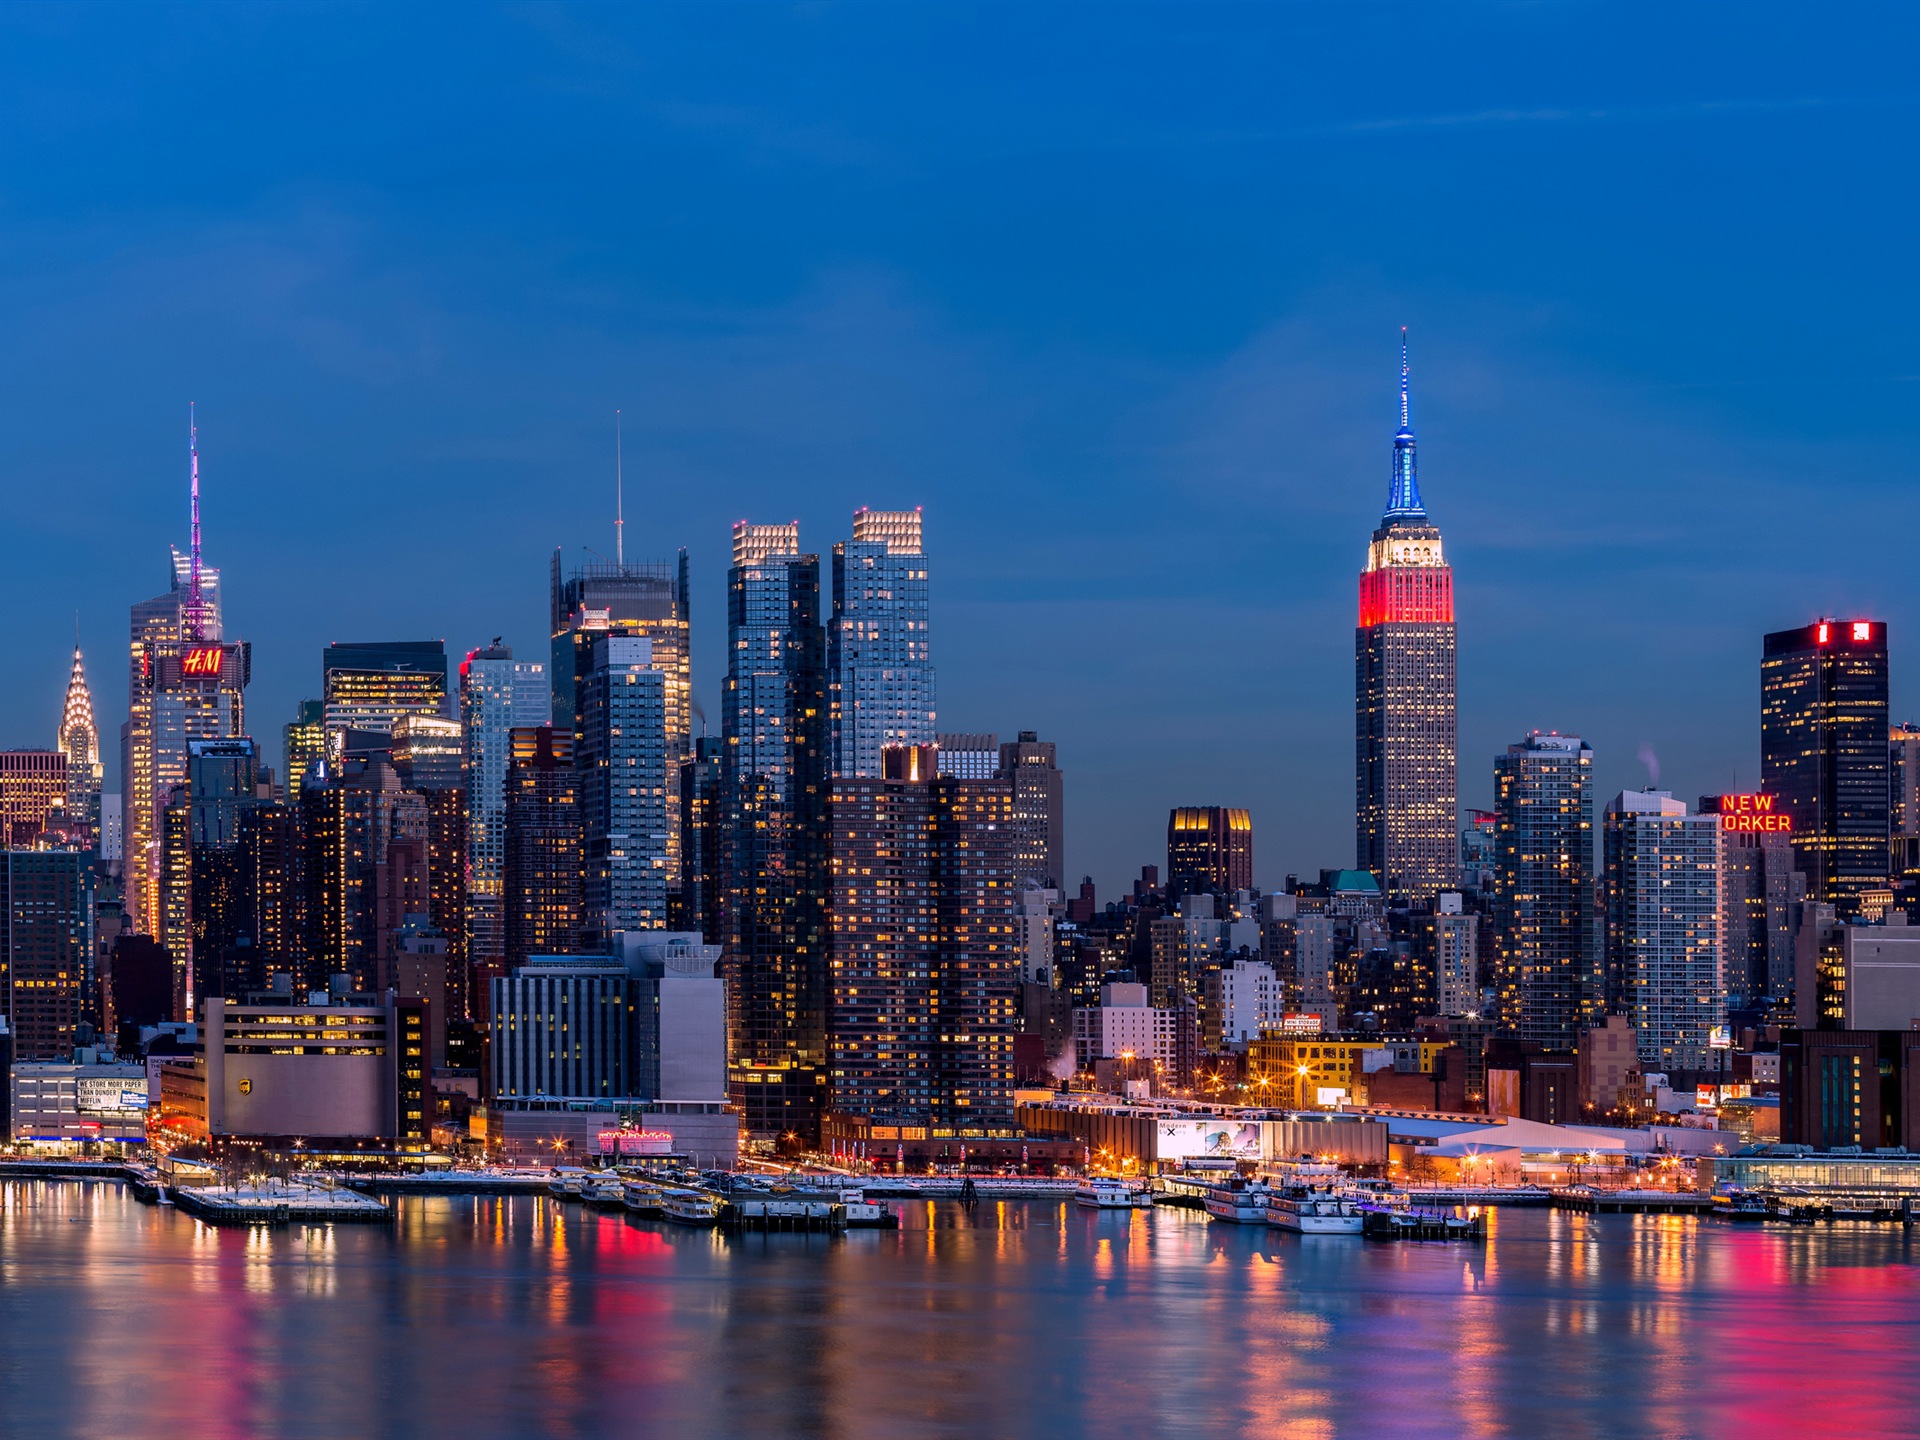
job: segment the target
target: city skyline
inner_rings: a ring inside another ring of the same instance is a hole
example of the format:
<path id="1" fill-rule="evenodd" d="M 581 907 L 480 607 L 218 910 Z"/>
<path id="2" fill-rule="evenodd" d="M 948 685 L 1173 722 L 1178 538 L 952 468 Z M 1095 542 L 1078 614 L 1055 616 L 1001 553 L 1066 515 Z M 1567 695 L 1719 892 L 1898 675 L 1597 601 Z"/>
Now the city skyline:
<path id="1" fill-rule="evenodd" d="M 613 414 L 625 410 L 627 555 L 692 554 L 695 697 L 718 713 L 727 524 L 740 515 L 799 519 L 808 535 L 839 538 L 853 508 L 927 509 L 943 727 L 1055 739 L 1073 791 L 1066 880 L 1091 872 L 1107 892 L 1154 852 L 1171 805 L 1246 805 L 1260 826 L 1259 883 L 1344 860 L 1351 846 L 1344 768 L 1353 536 L 1376 519 L 1395 329 L 1409 324 L 1423 365 L 1421 436 L 1460 586 L 1460 806 L 1489 807 L 1493 755 L 1530 728 L 1578 732 L 1594 744 L 1597 794 L 1654 783 L 1683 796 L 1754 787 L 1756 637 L 1825 615 L 1873 615 L 1893 626 L 1892 717 L 1914 714 L 1898 653 L 1913 617 L 1897 579 L 1853 564 L 1852 548 L 1897 491 L 1909 380 L 1888 313 L 1912 282 L 1889 258 L 1905 228 L 1865 209 L 1887 116 L 1914 102 L 1908 78 L 1772 9 L 1732 36 L 1682 16 L 1708 69 L 1622 50 L 1572 11 L 1487 22 L 1490 51 L 1414 12 L 1313 25 L 1282 14 L 1256 20 L 1233 56 L 1166 14 L 1101 36 L 1097 69 L 1138 62 L 1172 37 L 1193 47 L 1169 80 L 1195 118 L 1147 132 L 1085 77 L 960 106 L 953 73 L 921 78 L 939 110 L 973 114 L 974 132 L 929 118 L 923 174 L 903 174 L 888 130 L 920 107 L 888 87 L 861 104 L 799 93 L 763 67 L 774 46 L 835 69 L 845 18 L 781 19 L 747 41 L 752 85 L 707 61 L 660 82 L 646 56 L 699 30 L 691 16 L 599 21 L 613 73 L 653 75 L 667 97 L 728 96 L 736 118 L 666 118 L 656 100 L 509 86 L 492 105 L 546 140 L 591 130 L 583 167 L 635 159 L 669 221 L 619 190 L 592 201 L 550 187 L 579 179 L 447 180 L 428 211 L 365 150 L 373 133 L 417 138 L 452 173 L 503 135 L 490 121 L 464 140 L 425 130 L 400 74 L 291 19 L 254 38 L 191 29 L 205 72 L 259 124 L 209 147 L 199 99 L 151 114 L 151 140 L 114 159 L 119 120 L 73 62 L 40 64 L 32 94 L 60 93 L 94 121 L 16 131 L 17 233 L 41 240 L 6 283 L 20 318 L 7 391 L 34 420 L 4 441 L 24 565 L 10 572 L 0 742 L 39 745 L 57 717 L 74 603 L 102 712 L 112 710 L 125 606 L 162 588 L 163 545 L 186 546 L 180 411 L 199 402 L 208 554 L 234 631 L 256 645 L 248 724 L 270 753 L 331 641 L 434 634 L 459 654 L 496 636 L 538 658 L 547 552 L 613 548 Z M 446 69 L 453 87 L 489 54 L 532 43 L 558 74 L 582 74 L 578 54 L 512 20 L 489 17 Z M 1737 252 L 1697 239 L 1780 167 L 1809 203 L 1747 228 Z M 138 27 L 96 52 L 146 108 L 176 78 Z M 371 102 L 328 141 L 288 147 L 317 114 L 316 88 L 341 65 L 366 82 Z M 908 214 L 1040 212 L 1021 244 L 984 231 L 967 254 Z M 1389 31 L 1434 62 L 1391 96 L 1355 83 Z M 1096 198 L 1126 172 L 1125 199 L 1178 196 L 1160 233 Z M 70 173 L 113 197 L 117 247 L 102 251 Z M 906 17 L 868 42 L 880 53 L 952 34 Z M 1840 277 L 1809 268 L 1841 232 L 1862 262 Z M 1524 215 L 1501 192 L 1543 170 L 1559 177 Z M 1034 132 L 1074 154 L 1062 204 Z M 1208 688 L 1158 683 L 1175 659 L 1226 675 Z M 273 47 L 285 97 L 260 89 L 253 46 Z M 1421 207 L 1419 244 L 1385 219 L 1405 195 Z M 1055 11 L 1038 22 L 1035 56 L 1052 55 L 1068 31 Z M 1658 262 L 1626 260 L 1651 225 L 1665 238 Z M 551 258 L 559 224 L 586 246 L 572 265 Z M 400 56 L 422 36 L 399 18 L 384 33 Z M 1530 60 L 1574 56 L 1546 89 Z M 46 61 L 28 26 L 10 64 Z M 481 255 L 469 237 L 497 222 L 507 239 Z M 763 156 L 754 135 L 813 136 Z"/>

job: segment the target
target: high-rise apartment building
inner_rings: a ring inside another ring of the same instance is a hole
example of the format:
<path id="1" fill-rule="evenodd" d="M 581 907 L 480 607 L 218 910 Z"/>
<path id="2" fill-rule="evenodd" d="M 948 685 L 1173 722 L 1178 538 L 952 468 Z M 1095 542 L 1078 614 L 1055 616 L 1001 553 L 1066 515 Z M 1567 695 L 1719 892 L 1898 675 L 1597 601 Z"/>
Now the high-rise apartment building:
<path id="1" fill-rule="evenodd" d="M 962 779 L 990 779 L 997 773 L 1000 766 L 1000 742 L 996 733 L 941 733 L 937 737 L 939 774 Z"/>
<path id="2" fill-rule="evenodd" d="M 543 955 L 491 981 L 492 1055 L 491 1095 L 498 1099 L 622 1097 L 632 1093 L 630 976 L 625 964 L 606 956 Z"/>
<path id="3" fill-rule="evenodd" d="M 855 512 L 852 539 L 833 548 L 832 609 L 826 637 L 833 774 L 837 777 L 879 776 L 883 749 L 895 746 L 932 746 L 935 742 L 935 676 L 930 653 L 928 563 L 922 547 L 922 511 L 885 512 L 862 509 Z"/>
<path id="4" fill-rule="evenodd" d="M 723 795 L 724 745 L 719 737 L 702 736 L 695 740 L 693 753 L 681 763 L 680 805 L 683 842 L 682 885 L 673 930 L 701 935 L 708 943 L 718 945 L 725 932 L 723 854 L 725 837 Z"/>
<path id="5" fill-rule="evenodd" d="M 1435 897 L 1433 910 L 1410 917 L 1422 975 L 1419 988 L 1423 1002 L 1431 1004 L 1438 1015 L 1460 1017 L 1479 1015 L 1483 1005 L 1479 959 L 1480 916 L 1463 912 L 1462 897 L 1458 892 L 1442 892 Z"/>
<path id="6" fill-rule="evenodd" d="M 323 663 L 323 699 L 326 730 L 330 732 L 359 731 L 391 735 L 400 719 L 408 715 L 447 716 L 448 673 L 444 641 L 435 641 L 336 643 L 325 648 Z"/>
<path id="7" fill-rule="evenodd" d="M 1761 672 L 1761 732 L 1762 790 L 1776 798 L 1791 822 L 1792 844 L 1813 900 L 1834 905 L 1843 921 L 1861 914 L 1867 893 L 1885 890 L 1889 877 L 1889 754 L 1887 630 L 1880 620 L 1821 620 L 1797 629 L 1765 635 Z"/>
<path id="8" fill-rule="evenodd" d="M 1020 964 L 1014 941 L 1015 882 L 1011 838 L 1012 789 L 1004 779 L 968 780 L 938 776 L 934 749 L 928 746 L 887 748 L 878 777 L 842 777 L 834 782 L 831 807 L 831 1103 L 836 1113 L 895 1116 L 937 1126 L 1003 1126 L 1012 1120 L 1013 1040 L 1020 1019 Z"/>
<path id="9" fill-rule="evenodd" d="M 1174 896 L 1200 892 L 1226 896 L 1252 888 L 1252 854 L 1253 834 L 1249 810 L 1216 806 L 1174 808 L 1170 813 L 1167 832 L 1168 894 Z"/>
<path id="10" fill-rule="evenodd" d="M 1727 997 L 1721 947 L 1720 816 L 1688 813 L 1685 803 L 1662 791 L 1622 791 L 1607 807 L 1604 824 L 1608 1012 L 1631 1018 L 1643 1064 L 1650 1069 L 1701 1069 L 1709 1066 L 1711 1031 L 1726 1020 Z"/>
<path id="11" fill-rule="evenodd" d="M 461 722 L 437 715 L 410 714 L 399 717 L 395 722 L 391 755 L 397 771 L 408 788 L 424 793 L 464 790 L 464 749 Z"/>
<path id="12" fill-rule="evenodd" d="M 1721 918 L 1722 960 L 1730 1016 L 1745 1015 L 1752 1023 L 1793 1022 L 1796 972 L 1793 916 L 1806 899 L 1806 881 L 1791 845 L 1790 820 L 1773 795 L 1731 795 L 1701 796 L 1699 812 L 1715 816 L 1721 827 Z"/>
<path id="13" fill-rule="evenodd" d="M 1890 727 L 1889 748 L 1890 878 L 1893 884 L 1904 889 L 1903 901 L 1913 895 L 1920 882 L 1920 727 L 1908 722 Z"/>
<path id="14" fill-rule="evenodd" d="M 1373 535 L 1359 587 L 1359 619 L 1356 634 L 1356 822 L 1358 867 L 1374 873 L 1390 905 L 1419 901 L 1457 883 L 1456 635 L 1451 570 L 1444 557 L 1441 533 L 1427 518 L 1418 486 L 1409 407 L 1408 369 L 1403 331 L 1400 428 L 1395 436 L 1392 480 L 1385 514 Z"/>
<path id="15" fill-rule="evenodd" d="M 577 948 L 582 919 L 583 893 L 582 834 L 572 735 L 549 726 L 513 729 L 506 785 L 504 895 L 506 962 L 513 967 L 537 956 L 570 953 Z"/>
<path id="16" fill-rule="evenodd" d="M 1602 1012 L 1604 998 L 1594 888 L 1593 751 L 1578 737 L 1536 731 L 1495 759 L 1496 817 L 1494 965 L 1501 1021 L 1522 1039 L 1552 1050 L 1572 1051 L 1580 1030 Z"/>
<path id="17" fill-rule="evenodd" d="M 670 894 L 681 886 L 678 788 L 680 763 L 691 751 L 693 702 L 691 680 L 689 560 L 683 549 L 676 564 L 626 564 L 623 559 L 589 564 L 563 577 L 560 552 L 556 550 L 551 568 L 551 664 L 552 724 L 573 733 L 580 744 L 578 722 L 598 640 L 610 635 L 648 640 L 655 668 L 663 675 L 668 772 L 668 829 L 666 879 Z"/>
<path id="18" fill-rule="evenodd" d="M 0 842 L 8 848 L 29 849 L 49 824 L 65 820 L 69 789 L 69 762 L 62 750 L 0 750 Z"/>
<path id="19" fill-rule="evenodd" d="M 468 947 L 476 977 L 475 1000 L 485 1000 L 487 980 L 505 973 L 506 948 L 505 929 L 506 789 L 514 729 L 547 724 L 554 703 L 543 663 L 514 660 L 512 649 L 496 639 L 491 645 L 469 652 L 459 667 L 461 729 L 466 814 Z"/>
<path id="20" fill-rule="evenodd" d="M 666 674 L 653 665 L 652 643 L 643 637 L 606 634 L 596 639 L 576 724 L 578 741 L 575 753 L 583 831 L 585 944 L 594 948 L 611 946 L 616 932 L 665 929 L 668 922 L 668 840 L 672 822 L 668 768 L 678 769 L 677 757 L 669 757 L 666 730 Z"/>
<path id="21" fill-rule="evenodd" d="M 734 527 L 728 618 L 729 668 L 723 692 L 724 889 L 731 1053 L 730 1094 L 750 1135 L 817 1137 L 827 1078 L 827 797 L 829 777 L 825 635 L 820 613 L 819 556 L 800 554 L 797 524 L 755 525 L 742 522 Z"/>
<path id="22" fill-rule="evenodd" d="M 1061 888 L 1064 883 L 1064 777 L 1057 765 L 1055 743 L 1039 741 L 1035 731 L 1020 731 L 1016 740 L 999 746 L 999 772 L 1013 787 L 1016 866 L 1021 881 L 1032 881 L 1044 888 Z"/>
<path id="23" fill-rule="evenodd" d="M 95 926 L 93 857 L 85 852 L 68 850 L 0 851 L 0 991 L 17 1061 L 65 1059 L 77 1041 L 78 1027 L 94 982 Z"/>
<path id="24" fill-rule="evenodd" d="M 57 748 L 66 758 L 66 790 L 64 807 L 68 824 L 83 825 L 92 844 L 98 849 L 101 820 L 100 811 L 104 772 L 101 757 L 99 734 L 80 648 L 76 645 L 58 733 Z"/>
<path id="25" fill-rule="evenodd" d="M 170 916 L 168 941 L 182 1002 L 190 991 L 194 1015 L 207 995 L 238 996 L 267 983 L 252 936 L 250 892 L 244 882 L 243 819 L 262 803 L 260 755 L 252 739 L 244 737 L 189 743 L 188 784 L 164 818 L 169 833 L 168 862 L 163 868 L 164 912 Z M 184 820 L 185 836 L 176 838 L 172 832 Z"/>
<path id="26" fill-rule="evenodd" d="M 327 759 L 325 703 L 319 700 L 304 700 L 299 703 L 295 719 L 283 727 L 285 774 L 285 795 L 289 803 L 297 802 L 309 770 Z"/>

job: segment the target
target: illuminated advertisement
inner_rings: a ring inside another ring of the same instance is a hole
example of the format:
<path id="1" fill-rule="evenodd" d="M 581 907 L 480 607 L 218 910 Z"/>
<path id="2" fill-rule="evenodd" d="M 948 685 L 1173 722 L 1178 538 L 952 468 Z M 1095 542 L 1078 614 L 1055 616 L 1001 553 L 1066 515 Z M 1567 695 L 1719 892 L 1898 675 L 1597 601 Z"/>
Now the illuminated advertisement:
<path id="1" fill-rule="evenodd" d="M 1730 1025 L 1720 1024 L 1710 1027 L 1708 1044 L 1711 1049 L 1729 1050 L 1733 1048 L 1732 1034 Z"/>
<path id="2" fill-rule="evenodd" d="M 673 1138 L 671 1132 L 640 1130 L 600 1131 L 598 1137 L 600 1154 L 606 1155 L 633 1156 L 664 1155 L 672 1154 Z"/>
<path id="3" fill-rule="evenodd" d="M 1718 797 L 1722 831 L 1754 833 L 1791 833 L 1791 816 L 1776 808 L 1777 798 L 1766 794 L 1731 794 Z"/>
<path id="4" fill-rule="evenodd" d="M 149 1105 L 148 1093 L 143 1082 L 120 1077 L 83 1077 L 76 1080 L 76 1108 L 78 1113 L 88 1115 L 117 1115 L 148 1110 Z"/>
<path id="5" fill-rule="evenodd" d="M 1287 1013 L 1282 1016 L 1280 1030 L 1284 1033 L 1320 1033 L 1323 1028 L 1323 1017 L 1316 1013 Z"/>
<path id="6" fill-rule="evenodd" d="M 1244 1122 L 1214 1117 L 1193 1119 L 1158 1120 L 1157 1158 L 1161 1161 L 1213 1158 L 1258 1160 L 1261 1155 L 1261 1128 L 1257 1122 Z"/>
<path id="7" fill-rule="evenodd" d="M 222 645 L 204 645 L 192 647 L 184 651 L 181 657 L 181 672 L 184 677 L 202 679 L 217 679 L 221 673 L 225 650 Z"/>

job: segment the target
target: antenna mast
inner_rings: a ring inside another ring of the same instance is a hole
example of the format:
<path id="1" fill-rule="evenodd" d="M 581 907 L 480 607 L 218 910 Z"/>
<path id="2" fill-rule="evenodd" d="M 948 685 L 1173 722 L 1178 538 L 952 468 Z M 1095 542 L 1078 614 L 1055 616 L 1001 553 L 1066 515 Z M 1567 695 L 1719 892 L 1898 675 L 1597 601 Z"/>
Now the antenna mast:
<path id="1" fill-rule="evenodd" d="M 186 627 L 189 639 L 196 642 L 203 641 L 205 625 L 202 570 L 200 503 L 197 444 L 197 424 L 194 402 L 190 401 L 190 564 L 189 593 L 186 611 Z"/>
<path id="2" fill-rule="evenodd" d="M 623 520 L 623 483 L 622 458 L 621 411 L 616 407 L 616 562 L 624 572 Z"/>

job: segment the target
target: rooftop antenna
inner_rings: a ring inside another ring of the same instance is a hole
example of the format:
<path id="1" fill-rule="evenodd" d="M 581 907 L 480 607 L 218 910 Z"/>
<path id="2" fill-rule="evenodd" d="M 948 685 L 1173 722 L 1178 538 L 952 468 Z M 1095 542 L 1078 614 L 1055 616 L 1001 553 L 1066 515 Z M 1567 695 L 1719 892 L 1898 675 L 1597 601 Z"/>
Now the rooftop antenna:
<path id="1" fill-rule="evenodd" d="M 1402 369 L 1400 387 L 1400 422 L 1402 431 L 1410 428 L 1409 391 L 1409 369 L 1407 327 L 1402 326 Z"/>
<path id="2" fill-rule="evenodd" d="M 194 402 L 190 401 L 190 575 L 186 620 L 189 640 L 198 642 L 204 639 L 204 631 L 200 499 L 197 445 L 197 422 Z"/>
<path id="3" fill-rule="evenodd" d="M 623 520 L 623 489 L 621 411 L 616 407 L 616 564 L 624 570 Z"/>

